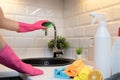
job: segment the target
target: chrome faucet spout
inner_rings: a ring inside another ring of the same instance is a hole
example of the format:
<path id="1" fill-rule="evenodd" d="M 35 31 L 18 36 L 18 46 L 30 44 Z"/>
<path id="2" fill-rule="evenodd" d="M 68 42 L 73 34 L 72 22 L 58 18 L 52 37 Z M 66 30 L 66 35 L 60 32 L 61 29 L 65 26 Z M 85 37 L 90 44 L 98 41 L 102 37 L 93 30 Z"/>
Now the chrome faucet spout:
<path id="1" fill-rule="evenodd" d="M 54 29 L 54 49 L 55 51 L 58 50 L 57 47 L 57 32 L 56 27 L 53 22 L 52 25 Z"/>
<path id="2" fill-rule="evenodd" d="M 60 51 L 57 47 L 57 32 L 56 27 L 53 22 L 52 25 L 54 29 L 54 45 L 53 54 L 53 58 L 61 58 L 61 55 L 64 53 Z"/>
<path id="3" fill-rule="evenodd" d="M 53 54 L 53 58 L 61 58 L 61 55 L 64 53 L 62 51 L 57 48 L 57 30 L 55 24 L 52 22 L 50 22 L 50 23 L 54 29 L 54 43 Z M 47 33 L 47 28 L 45 33 L 46 35 Z"/>

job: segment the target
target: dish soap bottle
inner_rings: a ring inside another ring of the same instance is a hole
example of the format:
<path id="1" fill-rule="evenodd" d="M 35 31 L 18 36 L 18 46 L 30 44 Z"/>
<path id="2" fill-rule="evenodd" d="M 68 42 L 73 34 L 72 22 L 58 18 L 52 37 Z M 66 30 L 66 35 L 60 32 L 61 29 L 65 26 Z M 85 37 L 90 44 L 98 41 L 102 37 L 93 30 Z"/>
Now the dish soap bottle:
<path id="1" fill-rule="evenodd" d="M 103 80 L 106 78 L 110 77 L 111 73 L 111 62 L 110 64 L 111 60 L 110 62 L 111 48 L 111 37 L 107 29 L 106 25 L 105 16 L 104 14 L 100 14 L 92 12 L 89 14 L 94 17 L 93 22 L 92 20 L 92 24 L 95 23 L 96 20 L 99 22 L 98 29 L 95 35 L 94 40 L 94 55 L 95 69 L 99 70 L 102 74 L 103 76 Z"/>

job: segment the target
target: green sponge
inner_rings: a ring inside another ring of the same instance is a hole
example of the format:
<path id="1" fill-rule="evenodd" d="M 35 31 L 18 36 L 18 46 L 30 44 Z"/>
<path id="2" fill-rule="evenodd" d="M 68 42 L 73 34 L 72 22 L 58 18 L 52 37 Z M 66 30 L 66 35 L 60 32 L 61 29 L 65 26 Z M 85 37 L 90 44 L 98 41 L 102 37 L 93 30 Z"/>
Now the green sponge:
<path id="1" fill-rule="evenodd" d="M 44 26 L 48 28 L 50 28 L 52 26 L 52 22 L 46 22 L 41 25 Z"/>

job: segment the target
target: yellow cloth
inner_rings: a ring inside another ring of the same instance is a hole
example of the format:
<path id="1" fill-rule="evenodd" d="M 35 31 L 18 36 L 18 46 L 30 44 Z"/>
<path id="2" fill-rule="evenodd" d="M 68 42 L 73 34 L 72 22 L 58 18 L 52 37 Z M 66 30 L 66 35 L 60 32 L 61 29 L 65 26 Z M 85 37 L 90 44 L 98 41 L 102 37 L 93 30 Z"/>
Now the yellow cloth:
<path id="1" fill-rule="evenodd" d="M 80 80 L 79 76 L 75 76 L 73 80 Z"/>
<path id="2" fill-rule="evenodd" d="M 89 74 L 92 70 L 89 66 L 84 66 L 84 68 L 79 72 L 78 76 L 74 77 L 74 80 L 87 80 L 87 78 Z"/>
<path id="3" fill-rule="evenodd" d="M 65 69 L 65 73 L 69 76 L 73 77 L 77 76 L 80 71 L 84 68 L 84 64 L 82 60 L 77 60 L 75 61 L 69 66 Z"/>

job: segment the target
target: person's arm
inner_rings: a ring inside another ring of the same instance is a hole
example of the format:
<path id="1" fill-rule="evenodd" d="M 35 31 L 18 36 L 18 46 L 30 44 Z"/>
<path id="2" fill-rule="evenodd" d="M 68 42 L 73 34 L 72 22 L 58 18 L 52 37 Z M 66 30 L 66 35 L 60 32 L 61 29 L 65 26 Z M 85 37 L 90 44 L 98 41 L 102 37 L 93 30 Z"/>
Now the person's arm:
<path id="1" fill-rule="evenodd" d="M 0 10 L 0 28 L 1 28 L 14 31 L 19 32 L 27 32 L 36 30 L 41 29 L 45 29 L 46 27 L 42 25 L 44 23 L 49 21 L 47 20 L 41 20 L 36 22 L 32 24 L 25 23 L 23 22 L 19 22 L 6 18 L 3 13 L 1 7 Z"/>
<path id="2" fill-rule="evenodd" d="M 18 31 L 19 27 L 18 22 L 7 18 L 6 19 L 1 8 L 0 9 L 0 28 L 6 29 L 14 31 Z"/>

